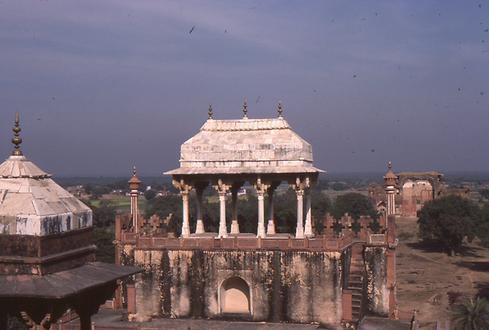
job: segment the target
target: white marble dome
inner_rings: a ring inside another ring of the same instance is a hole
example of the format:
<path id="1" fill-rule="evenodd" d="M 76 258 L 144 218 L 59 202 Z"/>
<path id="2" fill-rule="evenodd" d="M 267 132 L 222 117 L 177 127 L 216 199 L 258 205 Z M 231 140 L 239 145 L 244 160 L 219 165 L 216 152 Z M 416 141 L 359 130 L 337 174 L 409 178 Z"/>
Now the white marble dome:
<path id="1" fill-rule="evenodd" d="M 50 176 L 23 155 L 12 155 L 0 165 L 0 234 L 45 236 L 92 226 L 92 210 L 53 181 Z"/>

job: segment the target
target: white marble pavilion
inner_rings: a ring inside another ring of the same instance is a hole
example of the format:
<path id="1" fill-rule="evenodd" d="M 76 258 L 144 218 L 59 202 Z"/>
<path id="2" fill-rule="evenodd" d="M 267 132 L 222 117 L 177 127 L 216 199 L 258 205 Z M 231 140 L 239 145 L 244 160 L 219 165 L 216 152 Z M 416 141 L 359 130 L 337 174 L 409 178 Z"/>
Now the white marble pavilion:
<path id="1" fill-rule="evenodd" d="M 262 238 L 275 234 L 273 199 L 274 191 L 281 183 L 286 182 L 295 190 L 297 197 L 297 221 L 295 237 L 300 238 L 313 236 L 311 208 L 311 187 L 317 180 L 319 173 L 324 171 L 313 167 L 313 155 L 311 145 L 294 132 L 282 115 L 282 105 L 278 104 L 278 117 L 269 119 L 249 119 L 247 113 L 246 100 L 243 106 L 244 118 L 235 120 L 217 120 L 213 118 L 212 107 L 209 108 L 209 117 L 197 134 L 181 145 L 180 167 L 164 174 L 172 175 L 174 185 L 180 190 L 183 203 L 183 212 L 182 237 L 190 237 L 189 210 L 189 192 L 195 188 L 197 199 L 196 234 L 203 234 L 205 230 L 202 218 L 202 198 L 204 189 L 210 185 L 218 191 L 220 204 L 219 238 L 239 234 L 237 215 L 238 190 L 247 182 L 255 188 L 258 201 L 258 223 L 257 236 Z M 227 192 L 231 192 L 232 206 L 231 232 L 227 233 L 226 204 Z M 265 228 L 265 195 L 270 210 Z M 305 198 L 305 217 L 303 211 Z"/>

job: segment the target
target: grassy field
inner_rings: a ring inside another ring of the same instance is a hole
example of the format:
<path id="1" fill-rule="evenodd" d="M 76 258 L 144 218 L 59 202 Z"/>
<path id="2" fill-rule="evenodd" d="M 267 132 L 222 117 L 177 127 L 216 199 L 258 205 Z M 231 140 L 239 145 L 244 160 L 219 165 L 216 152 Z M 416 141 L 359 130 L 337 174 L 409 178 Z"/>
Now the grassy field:
<path id="1" fill-rule="evenodd" d="M 423 329 L 433 328 L 432 321 L 449 319 L 449 296 L 473 297 L 476 293 L 489 292 L 489 249 L 483 248 L 475 244 L 469 244 L 461 255 L 450 257 L 437 249 L 424 246 L 420 244 L 417 235 L 417 227 L 416 220 L 402 218 L 397 220 L 398 235 L 400 242 L 397 252 L 397 268 L 398 298 L 399 308 L 403 314 L 410 314 L 415 308 L 418 312 L 418 319 L 422 320 Z"/>
<path id="2" fill-rule="evenodd" d="M 108 200 L 113 204 L 117 211 L 117 213 L 125 213 L 130 212 L 130 197 L 125 196 L 121 195 L 111 194 L 107 194 L 109 195 L 105 195 L 100 199 L 94 199 L 90 200 L 90 204 L 95 207 L 99 207 L 102 200 Z M 138 200 L 138 206 L 141 212 L 145 210 L 147 205 L 147 201 L 144 197 L 140 196 Z"/>

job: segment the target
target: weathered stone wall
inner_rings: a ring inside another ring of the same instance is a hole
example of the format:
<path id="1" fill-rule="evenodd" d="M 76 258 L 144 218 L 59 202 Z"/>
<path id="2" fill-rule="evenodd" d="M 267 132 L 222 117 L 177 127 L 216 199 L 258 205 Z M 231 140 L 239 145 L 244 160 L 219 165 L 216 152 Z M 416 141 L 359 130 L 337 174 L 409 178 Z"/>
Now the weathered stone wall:
<path id="1" fill-rule="evenodd" d="M 367 290 L 368 312 L 382 316 L 387 316 L 389 312 L 389 291 L 387 287 L 387 252 L 385 247 L 366 247 L 364 251 L 364 255 L 367 277 Z"/>
<path id="2" fill-rule="evenodd" d="M 244 280 L 250 288 L 251 312 L 249 319 L 256 321 L 285 321 L 303 323 L 318 322 L 332 326 L 339 326 L 342 315 L 341 293 L 342 287 L 342 275 L 341 254 L 328 252 L 272 251 L 214 251 L 192 250 L 132 250 L 127 245 L 122 249 L 126 262 L 133 262 L 145 270 L 136 278 L 137 319 L 143 320 L 155 317 L 188 317 L 221 318 L 220 291 L 225 280 L 234 277 L 238 277 Z"/>

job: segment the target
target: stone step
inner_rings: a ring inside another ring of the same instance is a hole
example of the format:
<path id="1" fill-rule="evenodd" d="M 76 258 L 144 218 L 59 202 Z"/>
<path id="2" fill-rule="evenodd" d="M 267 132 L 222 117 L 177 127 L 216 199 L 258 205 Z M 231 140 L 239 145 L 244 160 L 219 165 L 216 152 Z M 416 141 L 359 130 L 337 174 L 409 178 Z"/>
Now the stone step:
<path id="1" fill-rule="evenodd" d="M 352 273 L 350 273 L 350 274 L 362 276 L 364 275 L 364 272 L 360 270 L 357 270 Z"/>
<path id="2" fill-rule="evenodd" d="M 363 288 L 363 286 L 357 285 L 350 285 L 347 287 L 351 290 L 356 290 L 361 291 Z"/>
<path id="3" fill-rule="evenodd" d="M 356 262 L 352 262 L 351 261 L 350 266 L 355 266 L 353 265 L 361 266 L 359 265 L 363 266 L 364 264 L 364 262 L 362 261 L 354 261 Z"/>
<path id="4" fill-rule="evenodd" d="M 360 291 L 363 287 L 363 283 L 361 282 L 349 282 L 348 285 L 351 288 L 358 288 Z"/>
<path id="5" fill-rule="evenodd" d="M 350 273 L 358 274 L 362 274 L 364 272 L 364 268 L 359 266 L 351 266 L 350 269 Z"/>

